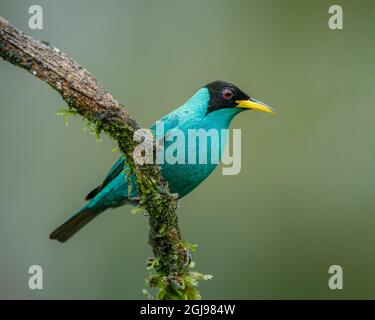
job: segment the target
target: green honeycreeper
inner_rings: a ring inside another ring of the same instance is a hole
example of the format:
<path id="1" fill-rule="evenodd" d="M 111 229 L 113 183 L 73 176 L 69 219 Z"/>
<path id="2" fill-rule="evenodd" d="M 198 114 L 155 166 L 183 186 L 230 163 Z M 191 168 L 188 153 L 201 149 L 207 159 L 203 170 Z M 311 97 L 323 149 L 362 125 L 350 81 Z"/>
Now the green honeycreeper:
<path id="1" fill-rule="evenodd" d="M 273 109 L 267 105 L 250 97 L 235 85 L 222 81 L 214 81 L 201 88 L 184 104 L 161 119 L 165 132 L 175 129 L 179 129 L 187 136 L 189 129 L 203 129 L 207 131 L 211 129 L 219 130 L 228 128 L 233 117 L 245 110 L 256 110 L 273 113 Z M 127 177 L 129 171 L 125 166 L 123 155 L 109 171 L 102 184 L 93 190 L 86 196 L 87 204 L 63 224 L 51 233 L 50 238 L 62 242 L 66 241 L 90 221 L 108 208 L 114 208 L 126 204 L 135 204 L 138 196 L 134 176 Z M 208 161 L 204 164 L 197 162 L 195 164 L 185 163 L 170 164 L 166 162 L 161 165 L 161 171 L 163 176 L 169 184 L 170 191 L 177 194 L 181 198 L 188 194 L 210 175 L 215 168 L 217 164 L 210 161 L 211 157 L 207 156 Z M 222 141 L 217 146 L 220 156 L 226 141 Z M 150 129 L 155 135 L 155 125 Z M 206 153 L 212 152 L 208 146 Z M 131 188 L 127 185 L 132 182 Z"/>

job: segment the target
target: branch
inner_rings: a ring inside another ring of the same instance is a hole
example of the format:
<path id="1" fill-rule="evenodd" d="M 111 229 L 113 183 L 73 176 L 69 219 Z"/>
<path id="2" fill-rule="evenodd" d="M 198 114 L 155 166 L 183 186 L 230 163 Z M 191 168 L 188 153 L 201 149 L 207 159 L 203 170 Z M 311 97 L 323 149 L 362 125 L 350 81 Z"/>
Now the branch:
<path id="1" fill-rule="evenodd" d="M 170 193 L 168 186 L 160 172 L 160 167 L 156 165 L 136 165 L 133 160 L 133 152 L 135 145 L 133 141 L 133 133 L 139 128 L 136 122 L 132 118 L 126 108 L 110 95 L 98 81 L 86 70 L 66 54 L 46 42 L 36 40 L 13 27 L 8 21 L 0 16 L 0 56 L 5 60 L 28 71 L 33 75 L 46 82 L 61 95 L 68 105 L 72 109 L 95 125 L 98 132 L 105 132 L 118 143 L 119 147 L 126 157 L 126 160 L 137 180 L 137 188 L 140 194 L 140 203 L 148 213 L 150 226 L 149 241 L 155 257 L 148 260 L 148 269 L 153 269 L 152 275 L 148 280 L 149 285 L 160 289 L 157 298 L 172 299 L 193 299 L 201 297 L 195 287 L 198 280 L 205 278 L 200 273 L 189 271 L 187 264 L 189 253 L 189 246 L 181 240 L 176 213 L 177 201 L 174 195 Z"/>

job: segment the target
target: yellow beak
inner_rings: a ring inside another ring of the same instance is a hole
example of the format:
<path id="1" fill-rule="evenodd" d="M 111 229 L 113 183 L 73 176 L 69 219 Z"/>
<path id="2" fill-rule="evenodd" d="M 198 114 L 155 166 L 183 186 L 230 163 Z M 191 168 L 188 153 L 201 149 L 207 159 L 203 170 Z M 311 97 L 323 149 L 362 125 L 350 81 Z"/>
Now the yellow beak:
<path id="1" fill-rule="evenodd" d="M 237 108 L 249 109 L 261 111 L 274 114 L 275 112 L 271 107 L 266 104 L 259 101 L 253 98 L 248 99 L 250 100 L 237 100 L 236 103 L 238 103 Z"/>

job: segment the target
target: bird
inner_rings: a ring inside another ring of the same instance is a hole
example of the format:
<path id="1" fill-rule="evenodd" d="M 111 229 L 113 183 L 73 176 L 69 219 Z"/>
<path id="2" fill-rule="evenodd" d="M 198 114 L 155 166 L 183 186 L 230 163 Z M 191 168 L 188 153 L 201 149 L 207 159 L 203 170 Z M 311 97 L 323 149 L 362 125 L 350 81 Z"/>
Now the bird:
<path id="1" fill-rule="evenodd" d="M 178 129 L 186 135 L 190 129 L 219 130 L 228 129 L 233 118 L 238 114 L 246 110 L 256 110 L 269 113 L 275 113 L 274 109 L 262 102 L 255 99 L 235 85 L 221 80 L 217 80 L 209 83 L 199 89 L 187 102 L 159 120 L 163 124 L 166 135 L 172 130 Z M 86 196 L 87 204 L 50 234 L 50 239 L 54 239 L 60 242 L 65 242 L 79 231 L 84 226 L 107 209 L 114 208 L 127 204 L 136 205 L 139 198 L 137 191 L 135 176 L 131 174 L 123 154 L 108 172 L 103 182 Z M 160 165 L 162 175 L 168 184 L 170 191 L 178 195 L 179 200 L 190 193 L 210 175 L 217 165 L 210 159 L 205 163 L 176 163 L 172 164 L 165 162 Z M 215 146 L 221 155 L 225 145 L 225 140 Z M 166 145 L 171 144 L 166 137 L 162 137 Z M 151 132 L 155 135 L 156 125 L 151 127 Z M 209 147 L 204 152 L 210 153 Z"/>

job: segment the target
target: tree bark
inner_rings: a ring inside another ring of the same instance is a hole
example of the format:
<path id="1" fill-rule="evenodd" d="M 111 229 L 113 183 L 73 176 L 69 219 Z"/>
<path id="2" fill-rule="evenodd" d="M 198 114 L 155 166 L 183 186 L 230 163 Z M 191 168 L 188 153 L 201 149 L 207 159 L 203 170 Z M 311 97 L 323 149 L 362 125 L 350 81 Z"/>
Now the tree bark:
<path id="1" fill-rule="evenodd" d="M 33 75 L 46 82 L 61 95 L 69 107 L 94 124 L 98 132 L 103 131 L 118 142 L 119 147 L 124 154 L 127 162 L 136 178 L 138 191 L 140 195 L 140 203 L 148 213 L 150 226 L 149 241 L 155 257 L 149 260 L 148 266 L 154 268 L 154 274 L 149 280 L 149 284 L 160 289 L 158 298 L 196 298 L 200 296 L 197 291 L 193 291 L 186 276 L 190 274 L 187 268 L 188 247 L 181 240 L 176 213 L 177 203 L 175 195 L 171 194 L 167 184 L 161 174 L 159 165 L 136 165 L 133 160 L 133 152 L 135 145 L 133 141 L 133 133 L 139 128 L 136 122 L 132 118 L 126 108 L 110 95 L 98 81 L 84 68 L 63 52 L 46 42 L 37 40 L 16 29 L 4 18 L 0 17 L 0 56 L 7 61 L 26 70 Z"/>

